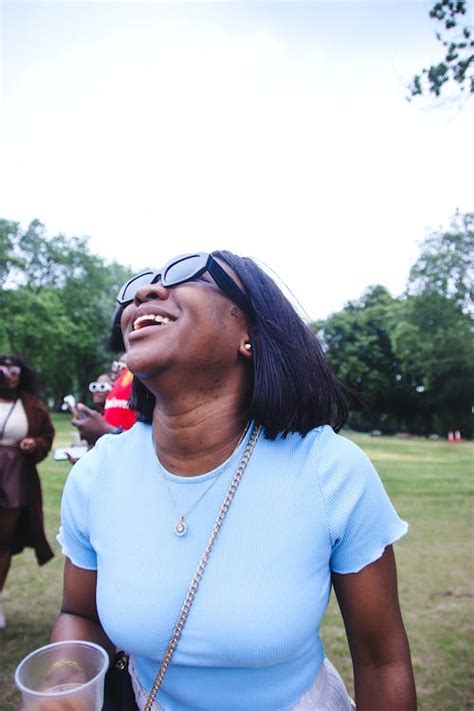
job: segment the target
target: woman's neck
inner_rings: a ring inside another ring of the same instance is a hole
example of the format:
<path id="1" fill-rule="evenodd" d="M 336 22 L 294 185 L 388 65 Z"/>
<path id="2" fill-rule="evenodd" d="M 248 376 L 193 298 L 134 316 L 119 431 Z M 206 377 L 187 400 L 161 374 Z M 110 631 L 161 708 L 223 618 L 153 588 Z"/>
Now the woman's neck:
<path id="1" fill-rule="evenodd" d="M 8 388 L 2 387 L 0 387 L 0 401 L 7 402 L 11 402 L 18 398 L 18 394 L 17 389 Z"/>
<path id="2" fill-rule="evenodd" d="M 153 433 L 156 453 L 164 467 L 169 471 L 184 476 L 193 476 L 205 473 L 217 467 L 231 455 L 242 436 L 248 421 L 247 410 L 229 396 L 216 401 L 208 400 L 192 407 L 165 408 L 158 402 L 153 415 Z"/>

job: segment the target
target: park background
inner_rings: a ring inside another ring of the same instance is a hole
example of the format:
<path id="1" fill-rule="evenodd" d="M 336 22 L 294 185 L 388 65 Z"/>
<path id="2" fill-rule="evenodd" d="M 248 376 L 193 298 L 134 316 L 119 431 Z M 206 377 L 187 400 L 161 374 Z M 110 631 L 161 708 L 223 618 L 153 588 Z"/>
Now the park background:
<path id="1" fill-rule="evenodd" d="M 472 711 L 474 696 L 473 661 L 473 587 L 472 504 L 473 486 L 472 465 L 474 446 L 470 441 L 450 445 L 446 440 L 433 441 L 423 438 L 376 437 L 344 431 L 343 435 L 348 436 L 361 446 L 372 459 L 399 513 L 410 525 L 409 533 L 395 546 L 399 579 L 400 600 L 411 647 L 420 711 Z M 15 557 L 7 584 L 4 606 L 8 621 L 7 629 L 0 632 L 0 708 L 4 711 L 15 711 L 18 698 L 13 681 L 14 668 L 26 654 L 48 642 L 52 622 L 58 611 L 61 597 L 63 559 L 55 537 L 58 528 L 60 497 L 70 466 L 49 456 L 40 466 L 48 537 L 56 554 L 55 559 L 38 569 L 31 549 Z M 349 652 L 341 616 L 333 598 L 323 623 L 322 635 L 328 655 L 339 670 L 350 690 L 352 674 Z M 67 415 L 54 415 L 57 446 L 69 446 L 73 431 Z M 127 535 L 125 527 L 118 535 Z"/>
<path id="2" fill-rule="evenodd" d="M 110 366 L 112 356 L 104 348 L 117 290 L 126 277 L 144 266 L 158 266 L 176 253 L 199 249 L 226 248 L 255 257 L 281 278 L 324 347 L 335 372 L 347 388 L 351 411 L 348 432 L 372 457 L 399 512 L 411 525 L 410 535 L 397 546 L 402 603 L 412 646 L 421 708 L 427 711 L 473 710 L 474 702 L 472 631 L 473 608 L 472 409 L 473 356 L 472 335 L 473 214 L 472 209 L 472 58 L 470 23 L 471 3 L 434 2 L 68 2 L 20 2 L 1 2 L 2 151 L 0 213 L 0 352 L 22 352 L 37 370 L 57 427 L 56 446 L 70 444 L 73 430 L 59 408 L 67 392 L 88 401 L 87 383 Z M 5 603 L 9 626 L 0 636 L 0 694 L 6 709 L 13 708 L 12 670 L 23 654 L 45 642 L 61 596 L 61 555 L 39 570 L 29 552 L 15 559 Z M 54 541 L 60 497 L 69 466 L 49 458 L 40 466 L 49 539 Z M 339 615 L 332 607 L 325 623 L 328 653 L 350 680 L 349 656 Z M 446 437 L 457 430 L 462 439 L 451 445 Z M 469 45 L 451 50 L 450 42 Z"/>

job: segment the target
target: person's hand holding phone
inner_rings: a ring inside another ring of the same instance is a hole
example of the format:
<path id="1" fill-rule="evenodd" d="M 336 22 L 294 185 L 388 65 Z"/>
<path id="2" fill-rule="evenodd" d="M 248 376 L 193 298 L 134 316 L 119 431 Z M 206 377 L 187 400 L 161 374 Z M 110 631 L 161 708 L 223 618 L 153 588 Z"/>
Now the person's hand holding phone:
<path id="1" fill-rule="evenodd" d="M 72 424 L 78 428 L 81 438 L 85 440 L 90 445 L 94 445 L 99 438 L 105 434 L 110 433 L 114 431 L 114 427 L 108 423 L 100 413 L 88 407 L 82 403 L 78 403 L 75 407 L 77 414 L 72 420 Z"/>
<path id="2" fill-rule="evenodd" d="M 78 418 L 80 416 L 76 406 L 76 401 L 74 396 L 70 394 L 71 395 L 66 395 L 63 399 L 63 409 L 69 409 L 72 414 L 74 418 Z"/>

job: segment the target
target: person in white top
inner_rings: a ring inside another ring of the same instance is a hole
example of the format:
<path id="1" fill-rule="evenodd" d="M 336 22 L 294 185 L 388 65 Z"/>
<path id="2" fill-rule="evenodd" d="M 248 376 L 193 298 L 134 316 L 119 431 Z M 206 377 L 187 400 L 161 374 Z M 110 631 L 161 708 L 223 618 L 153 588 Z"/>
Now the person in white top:
<path id="1" fill-rule="evenodd" d="M 26 546 L 34 547 L 39 565 L 44 564 L 54 556 L 44 533 L 41 489 L 36 464 L 47 456 L 53 442 L 54 430 L 46 408 L 36 396 L 37 388 L 35 373 L 20 356 L 1 354 L 0 359 L 0 596 L 2 591 L 9 571 L 12 555 L 21 551 Z M 5 627 L 6 623 L 0 597 L 0 628 Z"/>

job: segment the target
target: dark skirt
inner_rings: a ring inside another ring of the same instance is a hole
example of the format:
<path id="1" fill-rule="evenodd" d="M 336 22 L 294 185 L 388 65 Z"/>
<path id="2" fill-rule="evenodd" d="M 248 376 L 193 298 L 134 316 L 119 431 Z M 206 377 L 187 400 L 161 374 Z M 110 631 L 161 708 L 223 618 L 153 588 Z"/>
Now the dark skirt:
<path id="1" fill-rule="evenodd" d="M 11 508 L 19 508 L 28 504 L 28 468 L 25 464 L 25 459 L 18 447 L 10 446 L 0 445 L 0 507 Z"/>
<path id="2" fill-rule="evenodd" d="M 34 461 L 29 457 L 22 454 L 18 447 L 0 445 L 0 508 L 21 508 L 21 514 L 13 538 L 11 549 L 12 554 L 20 553 L 25 547 L 33 547 L 38 563 L 42 565 L 51 559 L 54 554 L 46 538 L 43 521 L 41 485 Z"/>

